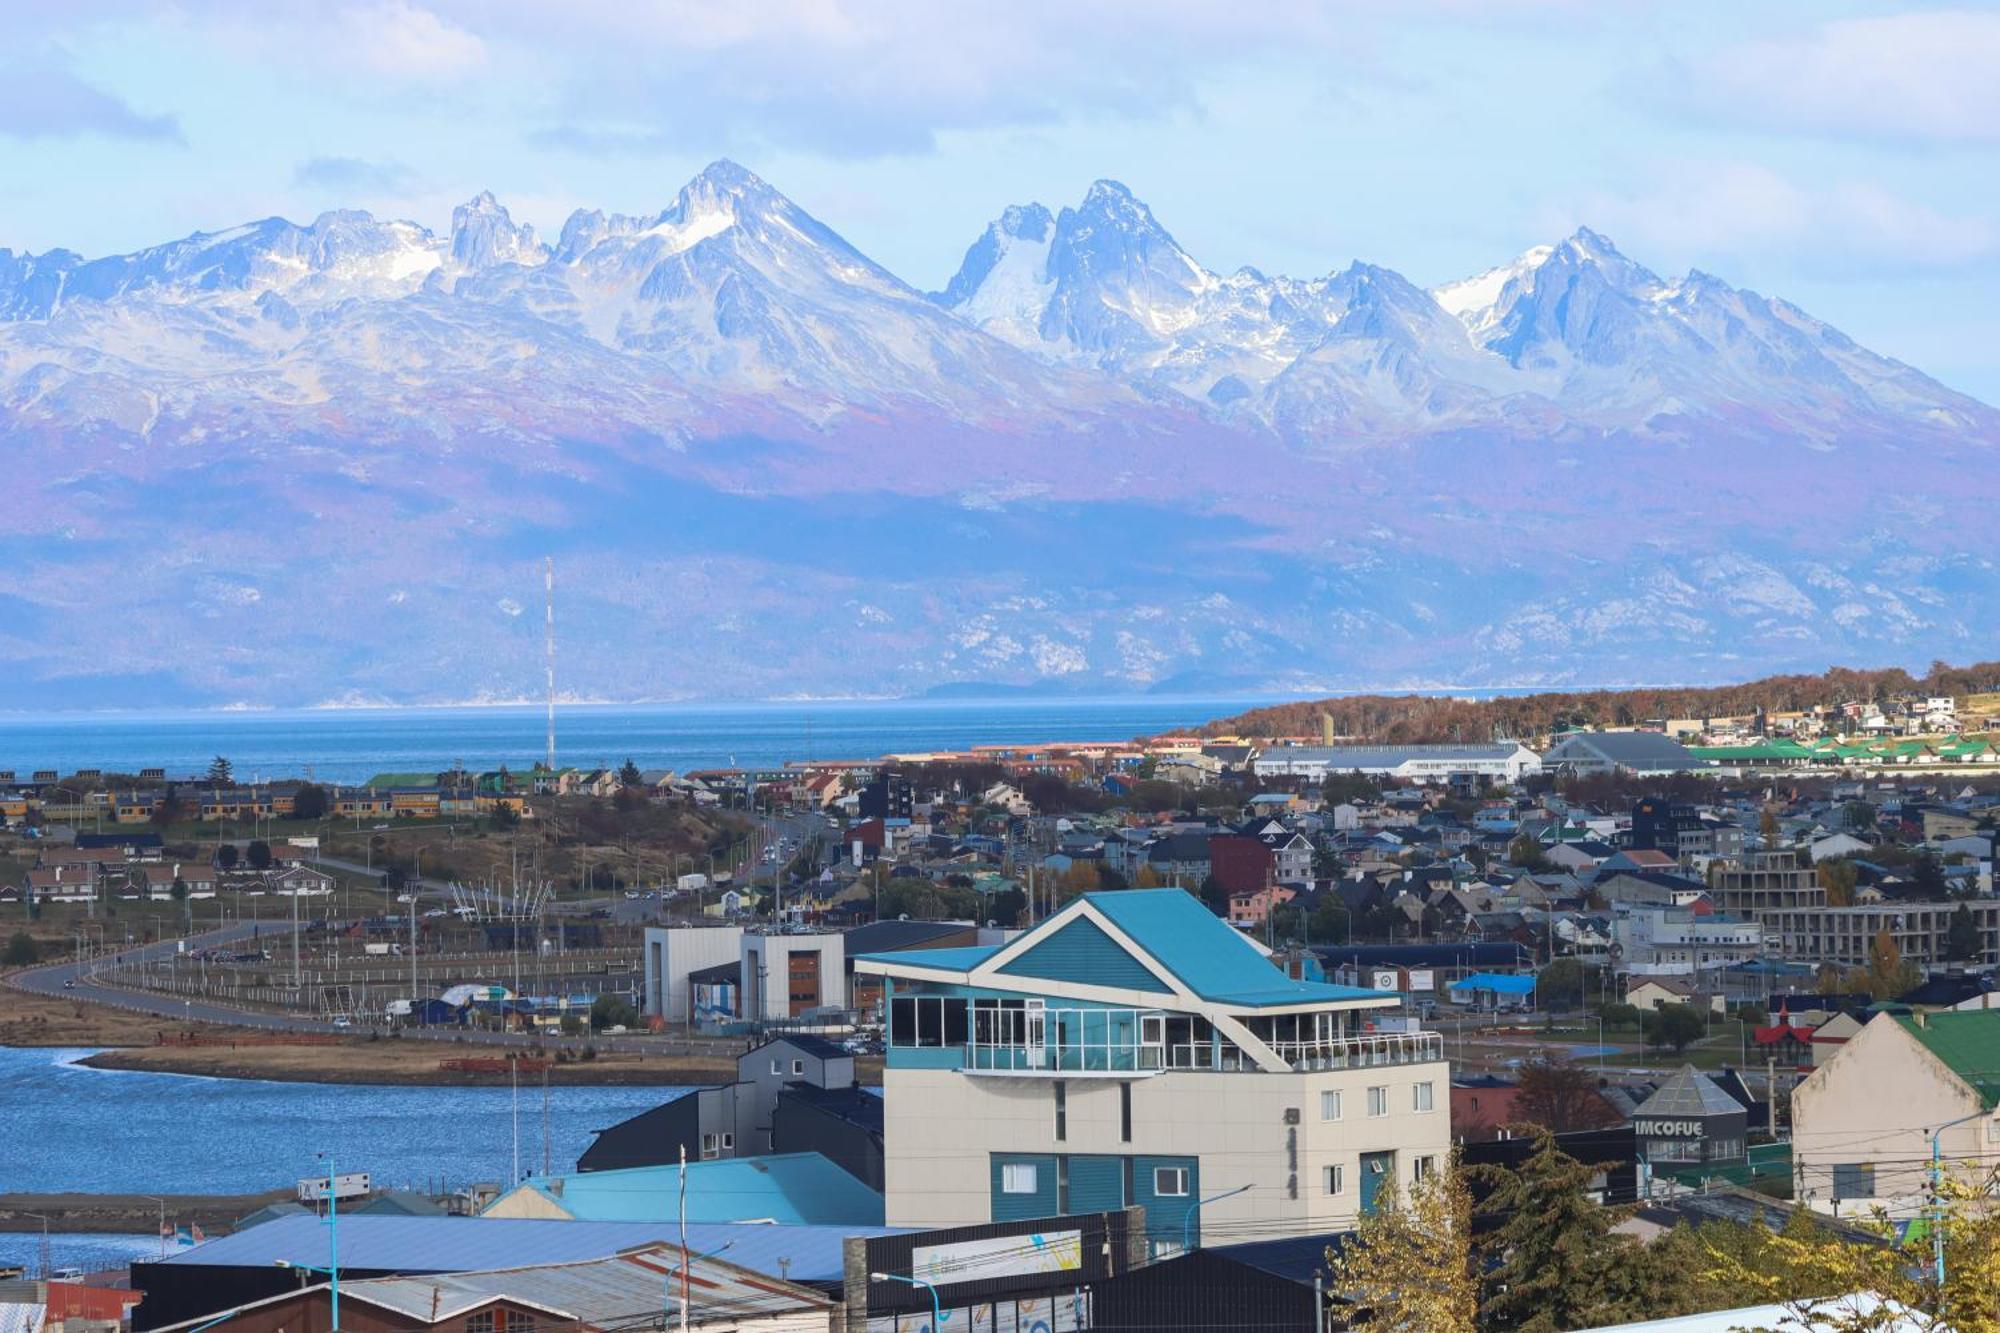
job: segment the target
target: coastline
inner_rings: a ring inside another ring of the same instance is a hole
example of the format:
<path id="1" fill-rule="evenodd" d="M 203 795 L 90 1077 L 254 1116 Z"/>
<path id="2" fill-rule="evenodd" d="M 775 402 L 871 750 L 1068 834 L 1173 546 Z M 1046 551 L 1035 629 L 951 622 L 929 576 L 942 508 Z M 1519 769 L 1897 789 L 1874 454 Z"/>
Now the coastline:
<path id="1" fill-rule="evenodd" d="M 77 1062 L 92 1069 L 276 1082 L 392 1086 L 504 1087 L 516 1082 L 507 1072 L 474 1072 L 440 1068 L 441 1061 L 455 1058 L 450 1047 L 427 1046 L 411 1059 L 385 1058 L 396 1042 L 360 1042 L 349 1045 L 308 1047 L 232 1046 L 164 1047 L 121 1047 L 102 1050 Z M 686 1057 L 623 1055 L 545 1066 L 550 1086 L 638 1086 L 689 1087 L 733 1080 L 734 1064 Z M 519 1084 L 540 1086 L 544 1070 L 520 1073 Z"/>

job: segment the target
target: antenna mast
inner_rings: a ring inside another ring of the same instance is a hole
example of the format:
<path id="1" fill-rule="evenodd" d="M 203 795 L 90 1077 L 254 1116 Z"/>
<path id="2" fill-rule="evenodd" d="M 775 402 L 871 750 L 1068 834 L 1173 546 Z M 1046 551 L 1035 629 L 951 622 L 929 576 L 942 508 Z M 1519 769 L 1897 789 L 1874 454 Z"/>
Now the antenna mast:
<path id="1" fill-rule="evenodd" d="M 552 780 L 556 769 L 555 692 L 555 627 L 553 607 L 553 567 L 552 556 L 545 556 L 545 639 L 547 714 L 546 765 Z"/>

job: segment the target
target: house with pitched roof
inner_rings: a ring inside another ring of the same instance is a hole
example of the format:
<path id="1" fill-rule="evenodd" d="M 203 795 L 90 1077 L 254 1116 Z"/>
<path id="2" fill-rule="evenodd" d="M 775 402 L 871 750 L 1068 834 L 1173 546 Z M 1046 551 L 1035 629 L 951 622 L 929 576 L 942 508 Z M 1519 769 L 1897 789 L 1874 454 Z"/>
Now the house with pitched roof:
<path id="1" fill-rule="evenodd" d="M 890 1226 L 951 1226 L 1141 1206 L 1154 1241 L 1176 1245 L 1203 1234 L 1311 1235 L 1342 1229 L 1376 1208 L 1391 1183 L 1402 1189 L 1443 1165 L 1449 1150 L 1449 1072 L 1438 1033 L 1377 1031 L 1373 1019 L 1401 1003 L 1396 993 L 1289 978 L 1261 949 L 1180 888 L 1085 894 L 1004 945 L 861 955 L 856 970 L 882 977 L 889 1017 L 885 1073 L 885 1193 Z"/>
<path id="2" fill-rule="evenodd" d="M 1897 1217 L 1912 1216 L 1925 1199 L 1934 1140 L 1937 1156 L 1954 1167 L 1984 1175 L 2000 1164 L 2000 1009 L 1951 1012 L 1877 1013 L 1798 1086 L 1792 1097 L 1795 1198 L 1824 1210 L 1850 1213 L 1879 1203 Z"/>

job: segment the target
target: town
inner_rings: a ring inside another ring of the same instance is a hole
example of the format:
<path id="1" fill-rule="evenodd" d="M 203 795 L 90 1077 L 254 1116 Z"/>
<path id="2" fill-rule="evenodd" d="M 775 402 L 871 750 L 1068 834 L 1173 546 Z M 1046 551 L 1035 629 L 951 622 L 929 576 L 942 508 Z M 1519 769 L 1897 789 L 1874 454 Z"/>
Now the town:
<path id="1" fill-rule="evenodd" d="M 151 1049 L 108 1052 L 113 1066 L 272 1075 L 262 1059 L 506 1084 L 626 1075 L 696 1085 L 601 1133 L 581 1158 L 430 1196 L 381 1187 L 358 1162 L 244 1218 L 206 1216 L 209 1238 L 118 1274 L 27 1274 L 6 1292 L 56 1328 L 245 1329 L 607 1327 L 647 1309 L 687 1327 L 773 1330 L 1337 1328 L 1368 1319 L 1404 1217 L 1463 1209 L 1462 1278 L 1486 1328 L 1597 1328 L 1655 1319 L 1777 1320 L 1771 1298 L 1844 1300 L 1859 1256 L 1911 1238 L 1957 1260 L 1992 1244 L 1992 1218 L 1970 1204 L 2000 1156 L 2000 899 L 1994 895 L 2000 696 L 1889 695 L 1803 709 L 1567 727 L 1514 740 L 1390 743 L 1339 734 L 1256 735 L 1244 719 L 1129 742 L 1023 744 L 705 772 L 551 766 L 384 774 L 359 785 L 237 781 L 224 757 L 203 773 L 0 772 L 0 906 L 12 994 L 77 1015 L 115 1008 L 152 1035 Z M 1867 1298 L 1914 1303 L 1949 1292 L 1942 1257 L 1933 1279 L 1881 1274 Z M 1529 1301 L 1523 1294 L 1559 1240 L 1599 1252 Z M 1780 1245 L 1813 1287 L 1773 1292 L 1756 1274 Z M 1530 1235 L 1508 1218 L 1530 1196 L 1565 1236 Z M 29 1040 L 46 1013 L 2 1020 L 7 1041 Z"/>

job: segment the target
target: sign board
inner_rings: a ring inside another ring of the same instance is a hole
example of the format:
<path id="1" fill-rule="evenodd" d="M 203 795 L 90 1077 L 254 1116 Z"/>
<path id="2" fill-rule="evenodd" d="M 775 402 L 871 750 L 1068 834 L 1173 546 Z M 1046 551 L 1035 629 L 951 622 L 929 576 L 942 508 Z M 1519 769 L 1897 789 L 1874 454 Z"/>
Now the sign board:
<path id="1" fill-rule="evenodd" d="M 1641 1137 L 1680 1138 L 1698 1138 L 1704 1135 L 1704 1123 L 1698 1119 L 1638 1119 L 1633 1122 L 1634 1133 Z"/>
<path id="2" fill-rule="evenodd" d="M 1071 1230 L 995 1237 L 916 1247 L 912 1253 L 912 1277 L 941 1286 L 1028 1275 L 1078 1271 L 1082 1266 L 1082 1232 Z"/>
<path id="3" fill-rule="evenodd" d="M 1371 973 L 1370 988 L 1385 991 L 1394 991 L 1400 989 L 1400 977 L 1395 969 L 1376 969 Z"/>
<path id="4" fill-rule="evenodd" d="M 1414 992 L 1420 991 L 1427 992 L 1436 990 L 1435 977 L 1435 971 L 1427 969 L 1409 971 L 1409 989 Z"/>

